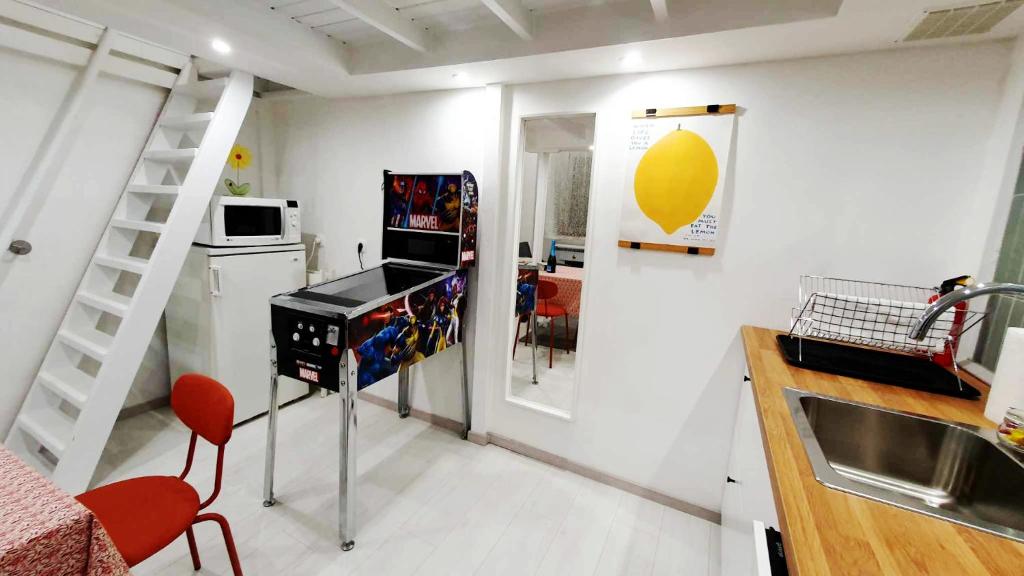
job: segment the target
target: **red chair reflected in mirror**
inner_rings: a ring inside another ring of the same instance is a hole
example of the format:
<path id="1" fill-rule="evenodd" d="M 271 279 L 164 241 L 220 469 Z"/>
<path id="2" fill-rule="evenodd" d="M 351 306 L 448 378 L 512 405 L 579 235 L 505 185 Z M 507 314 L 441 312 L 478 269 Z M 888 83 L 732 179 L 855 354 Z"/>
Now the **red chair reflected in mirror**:
<path id="1" fill-rule="evenodd" d="M 536 314 L 540 317 L 549 318 L 549 369 L 553 367 L 554 332 L 555 330 L 554 319 L 560 317 L 564 318 L 566 339 L 565 344 L 565 351 L 569 354 L 569 316 L 567 310 L 562 306 L 549 301 L 558 296 L 558 287 L 555 283 L 545 280 L 538 280 L 537 293 L 538 300 Z"/>

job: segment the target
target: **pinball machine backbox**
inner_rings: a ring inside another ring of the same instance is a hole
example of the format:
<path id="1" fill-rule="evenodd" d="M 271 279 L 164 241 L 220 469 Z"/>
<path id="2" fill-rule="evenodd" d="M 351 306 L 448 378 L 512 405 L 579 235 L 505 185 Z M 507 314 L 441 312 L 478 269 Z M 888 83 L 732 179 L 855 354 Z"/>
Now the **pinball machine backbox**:
<path id="1" fill-rule="evenodd" d="M 359 389 L 461 341 L 467 286 L 466 268 L 475 262 L 477 186 L 473 174 L 397 174 L 386 170 L 383 185 L 385 211 L 382 223 L 382 265 L 271 298 L 272 333 L 277 355 L 277 372 L 335 392 L 339 390 L 338 365 L 344 349 L 354 350 L 360 370 Z M 398 342 L 380 342 L 393 335 Z"/>

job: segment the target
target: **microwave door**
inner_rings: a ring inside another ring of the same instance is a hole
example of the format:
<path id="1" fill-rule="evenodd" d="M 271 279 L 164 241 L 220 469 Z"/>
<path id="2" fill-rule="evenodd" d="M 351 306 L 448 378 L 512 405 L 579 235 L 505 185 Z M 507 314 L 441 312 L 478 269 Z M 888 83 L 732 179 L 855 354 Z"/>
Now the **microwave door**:
<path id="1" fill-rule="evenodd" d="M 268 243 L 280 241 L 283 237 L 285 225 L 285 212 L 280 205 L 240 205 L 228 204 L 221 207 L 223 211 L 224 238 L 232 242 L 264 242 Z"/>

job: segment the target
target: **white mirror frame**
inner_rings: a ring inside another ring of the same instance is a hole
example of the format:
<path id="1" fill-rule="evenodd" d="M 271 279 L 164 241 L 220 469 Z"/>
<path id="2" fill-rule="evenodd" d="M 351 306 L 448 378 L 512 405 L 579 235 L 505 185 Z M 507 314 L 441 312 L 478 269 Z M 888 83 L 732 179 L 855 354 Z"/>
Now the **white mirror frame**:
<path id="1" fill-rule="evenodd" d="M 502 357 L 502 378 L 505 400 L 511 404 L 568 421 L 575 421 L 580 394 L 585 343 L 585 325 L 587 316 L 589 287 L 592 267 L 585 263 L 591 259 L 594 221 L 594 187 L 597 171 L 596 155 L 592 153 L 588 209 L 587 236 L 584 246 L 585 264 L 577 331 L 576 353 L 571 406 L 566 410 L 514 396 L 511 389 L 511 373 L 512 357 L 511 346 L 505 345 Z M 506 297 L 499 293 L 497 302 L 505 302 L 498 309 L 505 319 L 514 319 L 515 291 L 513 286 L 518 273 L 518 253 L 519 231 L 522 215 L 522 190 L 525 168 L 525 126 L 527 121 L 545 118 L 561 118 L 577 116 L 591 116 L 594 120 L 594 140 L 596 144 L 598 132 L 598 113 L 584 112 L 546 113 L 522 115 L 517 118 L 518 128 L 518 142 L 512 168 L 515 172 L 514 185 L 510 193 L 510 203 L 514 211 L 514 217 L 507 220 L 509 244 L 504 252 L 510 255 L 503 280 L 499 285 Z M 515 322 L 508 324 L 507 342 L 512 345 L 515 341 Z M 597 152 L 595 144 L 591 152 Z"/>

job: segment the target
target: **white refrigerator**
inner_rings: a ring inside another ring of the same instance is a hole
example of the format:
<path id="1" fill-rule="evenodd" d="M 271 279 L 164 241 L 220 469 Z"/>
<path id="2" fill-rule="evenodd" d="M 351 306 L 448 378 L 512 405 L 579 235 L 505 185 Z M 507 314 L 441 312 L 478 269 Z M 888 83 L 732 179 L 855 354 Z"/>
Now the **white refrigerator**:
<path id="1" fill-rule="evenodd" d="M 193 244 L 165 310 L 170 373 L 172 384 L 182 373 L 197 372 L 210 376 L 225 385 L 234 395 L 236 424 L 268 411 L 270 390 L 270 297 L 305 286 L 305 251 L 302 243 L 276 246 L 217 248 Z M 309 385 L 296 380 L 281 377 L 279 384 L 279 405 L 309 393 Z"/>

